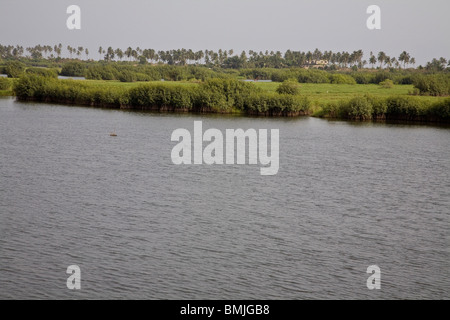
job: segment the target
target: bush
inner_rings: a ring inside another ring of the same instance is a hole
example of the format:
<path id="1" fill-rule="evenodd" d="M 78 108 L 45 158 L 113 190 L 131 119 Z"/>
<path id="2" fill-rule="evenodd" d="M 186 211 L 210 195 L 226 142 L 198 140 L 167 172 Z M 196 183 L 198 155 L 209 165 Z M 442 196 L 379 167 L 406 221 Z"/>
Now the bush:
<path id="1" fill-rule="evenodd" d="M 285 94 L 296 95 L 300 93 L 300 86 L 298 82 L 297 81 L 287 80 L 280 84 L 276 90 L 277 93 L 281 94 Z"/>
<path id="2" fill-rule="evenodd" d="M 0 90 L 9 90 L 11 87 L 11 82 L 8 78 L 0 77 Z"/>
<path id="3" fill-rule="evenodd" d="M 415 77 L 413 81 L 415 88 L 419 89 L 419 94 L 421 95 L 442 96 L 450 94 L 450 74 L 433 74 L 431 75 L 423 75 Z"/>
<path id="4" fill-rule="evenodd" d="M 394 87 L 394 82 L 392 80 L 388 79 L 387 79 L 383 81 L 378 84 L 383 88 L 388 89 L 390 89 Z"/>
<path id="5" fill-rule="evenodd" d="M 29 76 L 24 76 L 19 79 L 14 85 L 13 89 L 15 94 L 20 98 L 33 98 L 38 95 L 44 95 L 46 91 L 45 88 L 45 83 L 47 78 L 37 75 L 27 75 Z"/>
<path id="6" fill-rule="evenodd" d="M 298 82 L 301 83 L 329 83 L 328 73 L 326 71 L 318 70 L 307 70 L 301 69 L 297 71 L 299 73 L 298 78 Z"/>
<path id="7" fill-rule="evenodd" d="M 167 107 L 173 107 L 176 109 L 192 109 L 194 102 L 194 90 L 189 87 L 178 85 L 154 84 L 145 84 L 131 89 L 129 92 L 129 104 L 132 106 L 145 108 L 146 107 L 156 107 L 160 108 Z"/>
<path id="8" fill-rule="evenodd" d="M 118 80 L 120 80 L 122 82 L 135 82 L 136 80 L 136 74 L 130 71 L 126 70 L 125 70 L 119 74 Z"/>
<path id="9" fill-rule="evenodd" d="M 296 96 L 291 94 L 279 94 L 268 92 L 253 92 L 246 98 L 245 105 L 244 109 L 248 111 L 263 113 L 276 114 L 286 114 L 290 112 L 295 112 L 302 111 L 307 112 L 310 108 L 310 101 L 305 97 Z"/>
<path id="10" fill-rule="evenodd" d="M 388 79 L 393 80 L 393 74 L 389 72 L 385 71 L 380 71 L 378 72 L 377 72 L 372 80 L 372 83 L 377 84 L 378 84 Z"/>
<path id="11" fill-rule="evenodd" d="M 243 110 L 245 100 L 252 92 L 260 92 L 260 90 L 250 83 L 232 79 L 212 79 L 200 84 L 200 91 L 203 102 L 207 107 L 217 108 L 221 110 L 226 110 L 234 107 Z"/>
<path id="12" fill-rule="evenodd" d="M 80 77 L 84 77 L 85 68 L 86 70 L 85 65 L 80 62 L 75 61 L 73 62 L 68 62 L 63 65 L 62 69 L 60 74 L 63 76 Z"/>
<path id="13" fill-rule="evenodd" d="M 353 85 L 357 83 L 356 82 L 354 78 L 348 75 L 340 74 L 330 74 L 329 77 L 331 83 L 334 84 L 349 84 Z"/>
<path id="14" fill-rule="evenodd" d="M 353 72 L 351 75 L 355 80 L 357 84 L 365 84 L 374 83 L 374 77 L 373 73 L 363 72 Z"/>
<path id="15" fill-rule="evenodd" d="M 392 115 L 403 115 L 409 117 L 407 118 L 424 115 L 426 112 L 427 105 L 424 101 L 417 98 L 418 97 L 412 97 L 397 96 L 393 97 L 389 97 L 386 101 L 387 105 L 387 109 L 386 113 Z"/>
<path id="16" fill-rule="evenodd" d="M 24 71 L 28 74 L 34 74 L 46 77 L 55 78 L 59 77 L 58 76 L 58 71 L 55 69 L 43 68 L 31 67 L 33 68 L 29 68 Z"/>
<path id="17" fill-rule="evenodd" d="M 373 106 L 371 102 L 367 97 L 363 96 L 357 96 L 348 101 L 348 102 L 341 105 L 341 114 L 345 117 L 352 119 L 357 119 L 361 120 L 372 119 L 373 110 Z"/>
<path id="18" fill-rule="evenodd" d="M 19 78 L 23 73 L 25 69 L 25 64 L 22 63 L 18 61 L 8 61 L 5 67 L 5 72 L 9 78 Z"/>
<path id="19" fill-rule="evenodd" d="M 429 109 L 429 114 L 435 117 L 449 120 L 450 118 L 450 98 L 448 98 L 444 100 L 436 103 Z"/>

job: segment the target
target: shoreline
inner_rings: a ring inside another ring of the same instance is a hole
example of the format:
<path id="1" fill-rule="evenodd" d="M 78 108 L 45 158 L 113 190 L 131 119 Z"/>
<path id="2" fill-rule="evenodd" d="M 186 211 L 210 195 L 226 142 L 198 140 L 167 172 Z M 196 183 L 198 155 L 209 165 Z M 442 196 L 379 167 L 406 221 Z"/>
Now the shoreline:
<path id="1" fill-rule="evenodd" d="M 422 96 L 404 95 L 375 96 L 361 91 L 331 102 L 313 102 L 308 94 L 290 93 L 279 93 L 278 89 L 286 83 L 280 84 L 276 92 L 265 91 L 251 84 L 231 79 L 212 79 L 196 85 L 188 85 L 176 83 L 146 83 L 127 88 L 120 86 L 99 86 L 95 83 L 87 83 L 70 80 L 60 80 L 34 75 L 21 78 L 15 82 L 12 90 L 18 101 L 30 101 L 68 105 L 80 105 L 92 107 L 128 110 L 182 113 L 219 114 L 239 114 L 263 117 L 289 117 L 312 116 L 322 118 L 364 121 L 394 121 L 450 123 L 450 98 L 435 100 L 424 99 Z"/>
<path id="2" fill-rule="evenodd" d="M 155 107 L 137 108 L 129 106 L 104 105 L 75 103 L 67 101 L 44 101 L 37 99 L 20 99 L 15 95 L 5 96 L 20 102 L 25 103 L 56 104 L 61 106 L 89 108 L 126 111 L 131 112 L 143 112 L 163 114 L 188 114 L 214 116 L 212 115 L 233 117 L 234 116 L 254 118 L 276 118 L 280 119 L 311 118 L 321 119 L 331 121 L 341 121 L 358 124 L 359 123 L 397 124 L 412 125 L 435 125 L 439 126 L 450 127 L 450 120 L 436 118 L 424 117 L 409 118 L 402 115 L 395 117 L 386 117 L 386 116 L 368 119 L 360 119 L 331 116 L 318 116 L 311 113 L 305 113 L 293 116 L 273 115 L 269 115 L 266 113 L 249 113 L 238 110 L 234 110 L 230 112 L 219 112 L 203 110 L 190 110 L 186 108 L 182 109 L 176 108 L 161 108 Z"/>

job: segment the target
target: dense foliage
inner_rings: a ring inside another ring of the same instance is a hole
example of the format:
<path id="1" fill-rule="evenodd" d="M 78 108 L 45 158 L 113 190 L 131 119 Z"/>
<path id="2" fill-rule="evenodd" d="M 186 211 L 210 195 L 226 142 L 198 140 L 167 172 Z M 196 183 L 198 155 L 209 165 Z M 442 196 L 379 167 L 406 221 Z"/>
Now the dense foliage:
<path id="1" fill-rule="evenodd" d="M 298 82 L 296 81 L 291 80 L 287 80 L 280 84 L 276 90 L 277 93 L 282 94 L 287 94 L 296 95 L 300 93 L 300 87 Z"/>
<path id="2" fill-rule="evenodd" d="M 6 90 L 10 89 L 12 84 L 10 80 L 8 78 L 0 77 L 0 90 Z"/>
<path id="3" fill-rule="evenodd" d="M 4 68 L 5 75 L 6 73 L 9 78 L 16 78 L 20 77 L 23 73 L 25 69 L 25 64 L 19 61 L 8 61 Z"/>
<path id="4" fill-rule="evenodd" d="M 82 77 L 85 75 L 85 64 L 82 63 L 77 61 L 73 61 L 75 62 L 68 62 L 63 65 L 62 69 L 60 74 L 63 76 L 67 76 Z"/>
<path id="5" fill-rule="evenodd" d="M 279 115 L 295 115 L 300 113 L 307 114 L 310 107 L 309 101 L 305 97 L 274 93 L 263 92 L 252 84 L 232 79 L 216 79 L 208 80 L 200 84 L 154 83 L 143 84 L 130 89 L 115 87 L 89 85 L 81 81 L 67 80 L 59 80 L 31 74 L 21 77 L 14 86 L 15 93 L 19 99 L 78 104 L 112 107 L 154 110 L 177 111 L 175 110 L 206 112 L 246 112 L 252 114 Z"/>
<path id="6" fill-rule="evenodd" d="M 347 101 L 342 101 L 335 103 L 331 103 L 325 106 L 322 111 L 322 116 L 359 120 L 381 119 L 404 120 L 435 121 L 450 121 L 450 98 L 434 102 L 427 100 L 420 99 L 412 96 L 394 96 L 386 98 L 378 98 L 368 95 L 357 96 Z"/>
<path id="7" fill-rule="evenodd" d="M 450 74 L 436 74 L 422 75 L 415 77 L 413 82 L 415 87 L 419 90 L 419 94 L 423 95 L 440 96 L 445 96 L 450 94 Z"/>

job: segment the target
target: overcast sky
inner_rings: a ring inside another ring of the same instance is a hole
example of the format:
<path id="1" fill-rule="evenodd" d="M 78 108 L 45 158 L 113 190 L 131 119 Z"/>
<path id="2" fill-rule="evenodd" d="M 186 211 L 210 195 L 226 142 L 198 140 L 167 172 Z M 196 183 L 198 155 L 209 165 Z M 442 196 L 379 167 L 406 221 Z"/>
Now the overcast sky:
<path id="1" fill-rule="evenodd" d="M 419 1 L 415 0 L 195 0 L 129 0 L 125 1 L 109 0 L 0 0 L 0 43 L 27 46 L 62 43 L 65 49 L 67 45 L 89 47 L 92 57 L 98 58 L 97 50 L 99 46 L 152 48 L 158 50 L 165 50 L 183 48 L 196 50 L 205 49 L 234 49 L 236 53 L 245 50 L 279 50 L 283 52 L 288 49 L 306 51 L 317 48 L 321 50 L 348 51 L 363 49 L 366 55 L 371 51 L 377 52 L 383 49 L 388 55 L 397 57 L 404 49 L 415 57 L 418 64 L 423 64 L 435 57 L 450 58 L 450 0 Z M 66 10 L 71 3 L 81 7 L 81 30 L 68 30 L 66 26 L 67 15 Z M 369 30 L 366 26 L 367 15 L 366 10 L 371 3 L 381 7 L 381 30 Z"/>

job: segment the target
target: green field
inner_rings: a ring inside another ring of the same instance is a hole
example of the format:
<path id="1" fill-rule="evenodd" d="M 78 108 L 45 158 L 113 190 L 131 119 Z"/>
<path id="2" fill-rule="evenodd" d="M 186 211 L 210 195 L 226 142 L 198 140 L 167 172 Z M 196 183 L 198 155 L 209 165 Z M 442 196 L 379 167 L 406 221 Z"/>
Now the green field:
<path id="1" fill-rule="evenodd" d="M 348 100 L 352 98 L 356 95 L 360 95 L 369 94 L 377 97 L 384 98 L 395 95 L 408 96 L 413 89 L 413 85 L 396 85 L 392 88 L 384 88 L 379 85 L 373 84 L 358 84 L 354 85 L 344 84 L 325 84 L 303 83 L 298 85 L 300 86 L 300 94 L 308 97 L 316 108 L 328 103 L 343 100 Z M 194 82 L 173 81 L 131 82 L 109 81 L 101 80 L 78 80 L 91 86 L 100 87 L 113 87 L 130 88 L 138 86 L 144 83 L 163 83 L 169 85 L 175 85 L 180 84 L 188 86 L 196 86 Z M 280 83 L 276 82 L 253 82 L 255 86 L 269 92 L 275 92 Z M 445 99 L 445 97 L 418 96 L 419 99 L 426 100 L 431 102 Z"/>
<path id="2" fill-rule="evenodd" d="M 344 84 L 323 84 L 305 83 L 300 85 L 300 94 L 305 95 L 312 101 L 314 105 L 319 106 L 324 104 L 341 100 L 347 100 L 352 98 L 356 95 L 360 95 L 369 94 L 381 98 L 396 95 L 403 95 L 407 96 L 413 89 L 413 85 L 396 85 L 392 88 L 388 89 L 375 84 L 358 84 L 354 85 Z M 268 91 L 275 91 L 280 83 L 270 82 L 272 83 L 255 82 L 256 86 Z M 417 98 L 425 100 L 434 101 L 445 99 L 445 97 L 438 97 L 421 96 Z"/>
<path id="3" fill-rule="evenodd" d="M 373 84 L 358 84 L 354 85 L 344 84 L 330 84 L 300 83 L 300 95 L 308 97 L 315 108 L 326 105 L 326 104 L 343 100 L 348 100 L 359 95 L 369 94 L 376 97 L 385 98 L 392 96 L 409 96 L 413 89 L 413 85 L 396 85 L 392 88 L 384 88 L 379 85 Z M 177 85 L 196 86 L 197 82 L 175 81 L 169 81 L 131 82 L 122 82 L 114 80 L 107 81 L 105 80 L 73 80 L 73 81 L 82 83 L 92 87 L 107 88 L 122 88 L 129 89 L 143 84 L 154 83 L 163 83 L 166 85 Z M 275 92 L 280 83 L 278 82 L 254 82 L 253 85 L 267 92 Z M 418 99 L 431 102 L 443 100 L 446 97 L 417 96 Z M 0 90 L 0 96 L 13 95 L 12 91 L 8 90 Z"/>

